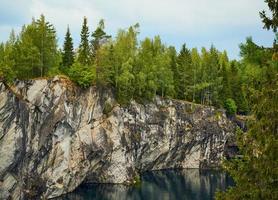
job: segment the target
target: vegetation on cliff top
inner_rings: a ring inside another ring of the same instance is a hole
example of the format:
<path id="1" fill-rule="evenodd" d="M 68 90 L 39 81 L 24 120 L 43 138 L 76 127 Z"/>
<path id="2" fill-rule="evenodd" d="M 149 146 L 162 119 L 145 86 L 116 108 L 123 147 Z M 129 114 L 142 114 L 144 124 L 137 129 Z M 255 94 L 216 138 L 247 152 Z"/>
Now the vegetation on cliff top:
<path id="1" fill-rule="evenodd" d="M 84 88 L 88 87 L 93 84 L 99 86 L 111 86 L 115 88 L 119 103 L 125 103 L 132 99 L 139 101 L 150 100 L 156 95 L 190 101 L 206 105 L 226 108 L 230 114 L 238 113 L 245 114 L 249 113 L 253 104 L 251 97 L 257 91 L 262 89 L 262 83 L 267 80 L 267 73 L 270 66 L 278 61 L 274 53 L 278 43 L 274 42 L 274 48 L 266 48 L 258 46 L 253 42 L 250 36 L 245 43 L 240 44 L 241 61 L 229 60 L 226 51 L 221 52 L 212 45 L 210 49 L 202 48 L 199 52 L 196 48 L 188 49 L 184 43 L 178 53 L 174 46 L 166 46 L 158 36 L 138 41 L 139 29 L 139 24 L 130 27 L 126 30 L 120 30 L 114 39 L 106 33 L 104 21 L 100 20 L 99 24 L 93 32 L 89 30 L 87 18 L 84 17 L 81 33 L 81 41 L 78 48 L 74 51 L 73 42 L 69 27 L 67 29 L 63 49 L 58 49 L 55 27 L 42 16 L 38 19 L 33 19 L 31 23 L 23 26 L 21 31 L 17 36 L 13 30 L 8 41 L 0 44 L 0 77 L 8 82 L 16 79 L 26 79 L 64 74 L 77 84 Z M 265 27 L 273 27 L 263 12 L 261 14 L 267 22 Z"/>

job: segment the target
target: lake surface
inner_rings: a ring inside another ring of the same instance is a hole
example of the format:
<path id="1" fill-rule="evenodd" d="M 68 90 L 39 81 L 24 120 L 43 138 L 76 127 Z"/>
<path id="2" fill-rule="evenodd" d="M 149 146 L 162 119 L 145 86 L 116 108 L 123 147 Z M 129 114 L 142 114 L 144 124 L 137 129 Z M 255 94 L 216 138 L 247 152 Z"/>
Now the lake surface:
<path id="1" fill-rule="evenodd" d="M 232 179 L 225 173 L 220 171 L 212 170 L 184 169 L 186 170 L 167 170 L 151 172 L 147 172 L 142 175 L 141 184 L 137 186 L 130 186 L 107 184 L 98 184 L 82 185 L 74 192 L 60 198 L 58 200 L 188 200 L 207 200 L 213 199 L 216 189 L 224 190 L 229 186 L 233 185 Z"/>

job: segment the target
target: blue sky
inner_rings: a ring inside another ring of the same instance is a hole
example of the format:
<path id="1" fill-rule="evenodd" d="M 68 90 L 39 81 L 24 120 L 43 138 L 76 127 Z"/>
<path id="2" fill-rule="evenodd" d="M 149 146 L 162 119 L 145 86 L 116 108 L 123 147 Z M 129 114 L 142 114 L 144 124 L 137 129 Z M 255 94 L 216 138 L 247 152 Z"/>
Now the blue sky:
<path id="1" fill-rule="evenodd" d="M 37 17 L 42 13 L 46 16 L 47 20 L 51 22 L 56 28 L 60 45 L 62 44 L 67 25 L 69 25 L 74 39 L 75 47 L 78 44 L 81 25 L 84 16 L 88 17 L 90 31 L 94 30 L 98 22 L 102 17 L 105 21 L 106 27 L 106 32 L 114 36 L 119 28 L 125 28 L 138 22 L 140 25 L 140 39 L 147 36 L 152 37 L 159 34 L 166 45 L 174 45 L 178 50 L 184 42 L 189 47 L 205 47 L 209 48 L 212 44 L 221 50 L 226 49 L 230 58 L 239 58 L 239 50 L 238 45 L 245 40 L 246 36 L 252 36 L 254 41 L 260 45 L 267 46 L 271 46 L 275 35 L 270 31 L 263 30 L 261 21 L 259 17 L 259 11 L 267 8 L 263 0 L 0 0 L 0 41 L 6 41 L 12 28 L 18 32 L 23 24 L 27 24 L 31 22 L 32 17 Z"/>

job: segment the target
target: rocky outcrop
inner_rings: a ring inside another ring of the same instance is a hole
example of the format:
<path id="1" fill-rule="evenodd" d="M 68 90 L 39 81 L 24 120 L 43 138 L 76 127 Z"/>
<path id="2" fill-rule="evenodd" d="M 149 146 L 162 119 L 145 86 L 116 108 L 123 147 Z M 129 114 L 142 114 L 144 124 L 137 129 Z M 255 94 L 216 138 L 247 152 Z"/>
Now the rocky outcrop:
<path id="1" fill-rule="evenodd" d="M 234 125 L 226 117 L 223 111 L 208 107 L 176 100 L 163 99 L 158 97 L 153 102 L 142 105 L 133 101 L 127 106 L 122 107 L 116 103 L 112 90 L 92 88 L 83 90 L 72 85 L 68 80 L 57 77 L 51 80 L 33 80 L 16 82 L 14 87 L 10 88 L 0 82 L 0 199 L 27 199 L 52 198 L 72 191 L 84 182 L 110 183 L 132 183 L 142 171 L 170 168 L 199 168 L 218 167 L 223 157 L 226 142 L 233 135 Z"/>

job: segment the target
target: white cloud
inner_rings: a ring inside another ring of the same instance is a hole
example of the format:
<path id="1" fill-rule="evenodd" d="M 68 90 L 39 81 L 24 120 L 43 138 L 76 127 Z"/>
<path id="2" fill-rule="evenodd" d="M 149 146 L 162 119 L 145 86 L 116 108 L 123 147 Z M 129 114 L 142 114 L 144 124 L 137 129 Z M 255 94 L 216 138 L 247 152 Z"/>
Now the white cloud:
<path id="1" fill-rule="evenodd" d="M 142 0 L 138 1 L 132 0 L 119 0 L 115 1 L 102 1 L 103 10 L 107 10 L 113 13 L 102 12 L 106 15 L 105 17 L 110 18 L 113 16 L 112 20 L 117 22 L 127 21 L 130 23 L 138 22 L 142 24 L 150 24 L 161 30 L 168 31 L 179 31 L 183 33 L 186 32 L 191 32 L 193 33 L 201 29 L 214 28 L 217 26 L 243 26 L 256 24 L 259 20 L 258 12 L 265 7 L 264 1 L 258 0 L 184 0 Z M 116 15 L 116 19 L 115 19 L 113 15 Z"/>
<path id="2" fill-rule="evenodd" d="M 258 24 L 259 20 L 258 12 L 265 7 L 265 3 L 261 0 L 174 0 L 119 0 L 115 1 L 101 0 L 62 0 L 58 1 L 52 0 L 32 0 L 31 10 L 31 14 L 37 16 L 44 12 L 48 19 L 58 26 L 63 26 L 70 24 L 74 30 L 79 28 L 82 21 L 82 17 L 86 15 L 89 19 L 91 24 L 95 25 L 100 18 L 106 19 L 108 27 L 113 30 L 133 24 L 137 22 L 143 25 L 150 26 L 156 26 L 157 30 L 170 31 L 178 31 L 182 33 L 194 32 L 211 28 L 229 26 L 245 26 Z"/>
<path id="3" fill-rule="evenodd" d="M 59 36 L 63 36 L 66 30 L 67 25 L 69 25 L 71 29 L 72 33 L 79 33 L 84 15 L 88 18 L 89 26 L 95 25 L 102 15 L 100 13 L 89 1 L 84 0 L 74 1 L 76 0 L 60 1 L 44 1 L 32 0 L 31 11 L 32 16 L 36 17 L 36 18 L 43 14 L 46 16 L 47 20 L 54 24 L 57 29 Z"/>
<path id="4" fill-rule="evenodd" d="M 69 25 L 77 45 L 83 17 L 87 15 L 90 29 L 94 29 L 98 22 L 101 18 L 105 19 L 108 34 L 115 34 L 119 28 L 125 28 L 138 22 L 140 23 L 142 36 L 160 34 L 170 40 L 164 42 L 170 43 L 180 44 L 189 38 L 192 45 L 201 41 L 208 41 L 205 43 L 216 43 L 223 40 L 225 34 L 225 41 L 237 41 L 242 42 L 242 36 L 239 40 L 238 34 L 227 34 L 228 31 L 238 33 L 246 34 L 249 30 L 253 30 L 256 26 L 260 31 L 262 26 L 258 12 L 266 8 L 266 4 L 261 0 L 28 0 L 17 0 L 20 4 L 14 3 L 10 0 L 1 0 L 1 6 L 0 11 L 5 11 L 7 6 L 9 12 L 1 12 L 0 23 L 0 30 L 6 31 L 7 27 L 22 24 L 23 14 L 25 23 L 29 23 L 32 17 L 37 17 L 42 13 L 47 16 L 47 20 L 54 24 L 57 30 L 60 42 L 63 40 L 67 25 Z M 8 34 L 0 36 L 0 40 L 5 40 Z M 227 42 L 227 49 L 229 50 L 229 43 Z M 21 13 L 17 16 L 15 13 Z M 17 12 L 10 12 L 13 10 Z M 11 22 L 16 21 L 16 23 Z M 249 36 L 245 35 L 243 37 Z"/>

